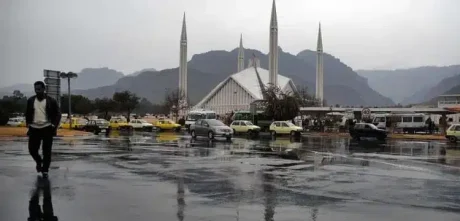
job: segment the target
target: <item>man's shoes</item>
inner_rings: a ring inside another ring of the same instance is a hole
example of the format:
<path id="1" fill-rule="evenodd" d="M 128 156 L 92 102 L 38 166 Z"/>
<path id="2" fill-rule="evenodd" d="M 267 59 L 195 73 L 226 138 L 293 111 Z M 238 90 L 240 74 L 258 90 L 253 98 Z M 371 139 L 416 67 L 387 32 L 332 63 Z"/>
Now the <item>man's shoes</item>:
<path id="1" fill-rule="evenodd" d="M 48 178 L 48 172 L 42 172 L 42 177 L 44 178 Z"/>
<path id="2" fill-rule="evenodd" d="M 38 165 L 37 163 L 36 168 L 37 173 L 43 172 L 42 171 L 42 167 L 39 163 Z"/>

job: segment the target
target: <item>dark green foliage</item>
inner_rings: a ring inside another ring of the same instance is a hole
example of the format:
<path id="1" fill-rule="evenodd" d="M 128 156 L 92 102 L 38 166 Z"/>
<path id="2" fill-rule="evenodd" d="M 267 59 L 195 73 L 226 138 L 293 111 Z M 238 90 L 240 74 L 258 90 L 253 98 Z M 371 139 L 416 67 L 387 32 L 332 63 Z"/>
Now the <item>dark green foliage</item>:
<path id="1" fill-rule="evenodd" d="M 127 113 L 127 117 L 128 123 L 130 120 L 130 116 L 133 110 L 138 106 L 140 98 L 135 94 L 128 91 L 124 91 L 122 92 L 118 92 L 113 95 L 113 99 L 116 103 L 119 110 Z"/>

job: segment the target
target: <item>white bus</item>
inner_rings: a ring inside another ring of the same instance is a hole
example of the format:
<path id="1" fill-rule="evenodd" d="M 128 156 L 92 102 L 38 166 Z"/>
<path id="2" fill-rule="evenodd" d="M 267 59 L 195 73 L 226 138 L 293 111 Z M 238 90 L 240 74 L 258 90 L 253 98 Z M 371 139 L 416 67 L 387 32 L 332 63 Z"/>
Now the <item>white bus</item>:
<path id="1" fill-rule="evenodd" d="M 375 114 L 372 123 L 381 129 L 386 129 L 386 122 L 390 119 L 396 122 L 396 129 L 402 129 L 403 132 L 414 133 L 420 131 L 426 131 L 426 127 L 425 122 L 426 118 L 425 114 L 419 113 L 391 113 L 387 114 Z"/>
<path id="2" fill-rule="evenodd" d="M 197 120 L 202 119 L 216 119 L 217 117 L 216 112 L 215 112 L 211 110 L 197 109 L 189 112 L 188 113 L 186 119 L 185 125 L 186 129 L 189 129 L 191 124 L 194 124 Z"/>

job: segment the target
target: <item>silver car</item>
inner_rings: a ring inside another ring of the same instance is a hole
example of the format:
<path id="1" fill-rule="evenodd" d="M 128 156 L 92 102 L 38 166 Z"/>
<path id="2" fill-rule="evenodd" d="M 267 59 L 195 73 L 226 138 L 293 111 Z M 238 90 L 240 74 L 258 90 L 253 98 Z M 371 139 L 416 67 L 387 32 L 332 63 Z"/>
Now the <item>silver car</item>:
<path id="1" fill-rule="evenodd" d="M 222 122 L 218 120 L 214 119 L 200 119 L 190 126 L 190 133 L 192 137 L 192 138 L 196 138 L 198 136 L 206 136 L 211 140 L 215 138 L 216 137 L 224 137 L 229 141 L 230 141 L 233 135 L 233 130 Z"/>

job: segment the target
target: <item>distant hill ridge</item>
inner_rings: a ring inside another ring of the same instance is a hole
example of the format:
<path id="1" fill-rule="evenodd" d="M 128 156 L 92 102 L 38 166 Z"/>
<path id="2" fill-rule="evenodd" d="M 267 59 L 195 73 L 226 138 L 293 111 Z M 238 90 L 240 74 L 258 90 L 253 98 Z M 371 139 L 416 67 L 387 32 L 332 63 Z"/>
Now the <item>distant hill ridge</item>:
<path id="1" fill-rule="evenodd" d="M 329 105 L 341 104 L 346 105 L 383 106 L 394 105 L 394 102 L 390 99 L 381 95 L 369 87 L 366 78 L 360 76 L 349 67 L 336 58 L 328 54 L 324 54 L 325 92 L 325 98 Z M 199 54 L 194 54 L 188 64 L 189 96 L 192 102 L 195 103 L 202 99 L 214 87 L 221 81 L 237 71 L 237 49 L 230 51 L 217 50 Z M 114 85 L 86 90 L 78 90 L 74 92 L 91 98 L 102 97 L 110 97 L 115 92 L 124 90 L 128 90 L 148 99 L 154 103 L 162 103 L 167 90 L 172 90 L 178 87 L 178 68 L 159 71 L 146 71 L 141 73 L 136 76 L 130 75 L 119 79 Z M 279 73 L 291 78 L 298 86 L 307 86 L 312 94 L 315 89 L 316 67 L 316 52 L 308 50 L 304 50 L 297 55 L 286 53 L 280 49 L 279 52 Z M 259 51 L 251 49 L 245 49 L 245 55 L 246 65 L 253 54 L 259 58 L 262 68 L 268 69 L 268 56 Z"/>
<path id="2" fill-rule="evenodd" d="M 356 70 L 360 75 L 367 78 L 370 86 L 383 95 L 389 97 L 398 103 L 405 104 L 414 104 L 423 102 L 431 99 L 439 95 L 453 87 L 454 79 L 451 79 L 440 84 L 443 80 L 460 74 L 460 64 L 440 67 L 436 66 L 426 66 L 414 68 L 390 70 Z M 438 87 L 437 89 L 433 87 Z M 441 84 L 440 86 L 436 85 Z"/>
<path id="3" fill-rule="evenodd" d="M 74 79 L 71 79 L 71 89 L 77 89 L 84 90 L 103 86 L 107 86 L 115 84 L 120 78 L 124 77 L 124 73 L 105 67 L 101 68 L 87 68 L 83 69 L 78 73 L 78 77 Z M 0 95 L 10 95 L 15 90 L 19 90 L 27 96 L 34 95 L 33 87 L 33 83 L 37 80 L 43 80 L 41 79 L 33 79 L 30 83 L 26 84 L 18 84 L 2 88 L 0 88 Z M 61 88 L 63 93 L 67 93 L 67 81 L 61 80 Z"/>

